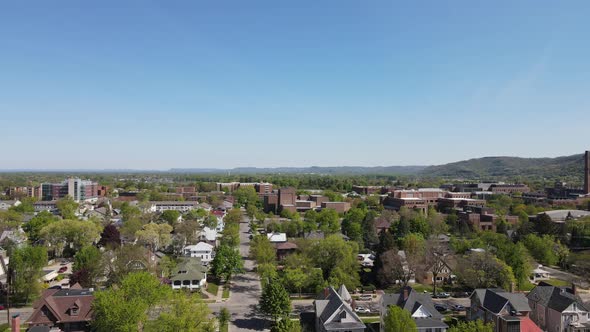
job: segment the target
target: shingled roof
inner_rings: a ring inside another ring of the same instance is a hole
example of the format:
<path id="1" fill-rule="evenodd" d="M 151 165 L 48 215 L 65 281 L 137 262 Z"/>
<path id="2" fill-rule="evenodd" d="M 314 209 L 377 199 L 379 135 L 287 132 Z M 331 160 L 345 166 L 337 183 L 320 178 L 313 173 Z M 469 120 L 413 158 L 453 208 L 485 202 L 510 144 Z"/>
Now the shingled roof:
<path id="1" fill-rule="evenodd" d="M 34 310 L 28 321 L 31 326 L 40 325 L 45 325 L 49 323 L 57 324 L 79 322 L 89 322 L 92 318 L 92 310 L 91 305 L 94 298 L 92 289 L 82 289 L 74 288 L 72 289 L 51 289 L 45 290 L 40 299 L 36 301 L 33 305 Z"/>
<path id="2" fill-rule="evenodd" d="M 580 299 L 574 295 L 561 288 L 549 285 L 535 287 L 527 296 L 527 298 L 539 304 L 557 311 L 562 312 L 574 303 L 580 308 L 587 311 L 588 310 Z"/>
<path id="3" fill-rule="evenodd" d="M 365 325 L 352 309 L 349 304 L 344 301 L 339 294 L 333 287 L 330 287 L 325 289 L 324 293 L 318 299 L 314 301 L 315 311 L 316 317 L 326 330 L 343 330 L 364 329 Z M 346 319 L 341 319 L 342 313 L 346 313 Z"/>

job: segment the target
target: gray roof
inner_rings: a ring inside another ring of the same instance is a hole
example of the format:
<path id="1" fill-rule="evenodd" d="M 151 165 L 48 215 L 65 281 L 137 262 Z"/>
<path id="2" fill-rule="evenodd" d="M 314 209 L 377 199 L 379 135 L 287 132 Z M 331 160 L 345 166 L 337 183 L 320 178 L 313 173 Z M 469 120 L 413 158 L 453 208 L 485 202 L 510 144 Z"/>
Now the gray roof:
<path id="1" fill-rule="evenodd" d="M 173 281 L 178 280 L 203 280 L 206 276 L 206 268 L 202 264 L 200 258 L 196 257 L 184 257 L 178 264 L 175 270 L 174 276 L 169 279 Z"/>
<path id="2" fill-rule="evenodd" d="M 408 291 L 408 298 L 404 301 L 403 297 L 403 293 L 391 294 L 384 294 L 382 297 L 382 306 L 381 310 L 385 311 L 388 306 L 394 305 L 398 306 L 403 309 L 408 311 L 412 314 L 421 307 L 430 313 L 432 319 L 437 319 L 440 321 L 443 317 L 434 307 L 433 301 L 429 294 L 419 293 L 414 290 L 410 287 L 405 287 Z"/>
<path id="3" fill-rule="evenodd" d="M 352 298 L 345 285 L 343 284 L 339 287 L 338 293 L 342 299 L 343 300 L 347 302 L 349 302 L 353 299 Z"/>
<path id="4" fill-rule="evenodd" d="M 551 286 L 536 286 L 527 296 L 527 298 L 539 304 L 557 311 L 562 312 L 570 306 L 571 304 L 576 303 L 579 308 L 588 311 L 588 310 L 579 298 L 562 288 Z"/>
<path id="5" fill-rule="evenodd" d="M 419 318 L 414 320 L 418 328 L 449 328 L 447 327 L 449 326 L 439 319 L 425 318 Z"/>
<path id="6" fill-rule="evenodd" d="M 348 303 L 344 302 L 338 293 L 333 287 L 325 288 L 325 293 L 320 294 L 320 299 L 314 301 L 316 317 L 320 322 L 320 324 L 324 324 L 325 330 L 344 329 L 364 329 L 365 325 L 352 309 Z M 336 320 L 328 321 L 335 313 L 344 311 L 355 320 L 355 322 L 340 322 Z"/>
<path id="7" fill-rule="evenodd" d="M 483 308 L 495 314 L 499 314 L 508 303 L 516 312 L 529 312 L 531 309 L 524 294 L 518 293 L 511 293 L 501 289 L 476 289 L 474 293 L 480 299 Z"/>

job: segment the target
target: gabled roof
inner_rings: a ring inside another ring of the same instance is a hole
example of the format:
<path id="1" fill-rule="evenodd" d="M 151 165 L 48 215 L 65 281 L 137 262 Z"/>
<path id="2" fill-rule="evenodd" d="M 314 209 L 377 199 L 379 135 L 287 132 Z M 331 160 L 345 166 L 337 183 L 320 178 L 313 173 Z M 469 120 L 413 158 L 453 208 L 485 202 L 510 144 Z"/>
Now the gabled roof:
<path id="1" fill-rule="evenodd" d="M 287 238 L 286 233 L 280 233 L 276 232 L 274 233 L 268 233 L 267 236 L 270 241 L 275 243 L 278 242 L 286 242 L 287 240 Z"/>
<path id="2" fill-rule="evenodd" d="M 408 291 L 408 297 L 404 300 L 404 292 L 393 294 L 384 294 L 382 297 L 382 306 L 381 310 L 386 311 L 388 306 L 395 305 L 413 314 L 420 308 L 430 314 L 430 318 L 440 321 L 443 317 L 434 307 L 433 301 L 429 294 L 419 293 L 414 290 L 409 286 L 404 289 Z"/>
<path id="3" fill-rule="evenodd" d="M 508 303 L 516 312 L 530 312 L 531 310 L 526 297 L 521 293 L 511 293 L 501 289 L 494 289 L 490 288 L 488 289 L 476 289 L 474 293 L 479 299 L 483 308 L 495 314 L 499 314 Z"/>
<path id="4" fill-rule="evenodd" d="M 561 288 L 547 285 L 549 286 L 536 286 L 527 296 L 527 298 L 539 304 L 557 311 L 562 312 L 574 303 L 582 310 L 588 311 L 581 300 L 574 295 Z"/>
<path id="5" fill-rule="evenodd" d="M 51 312 L 56 320 L 54 323 L 60 323 L 75 322 L 90 321 L 92 318 L 91 304 L 94 299 L 93 291 L 89 289 L 64 289 L 60 290 L 54 289 L 49 289 L 43 292 L 43 296 L 33 304 L 34 311 L 29 318 L 28 322 L 34 325 L 36 320 L 40 315 L 40 311 L 44 308 Z M 70 314 L 70 309 L 74 307 L 78 308 L 78 312 L 75 316 Z"/>
<path id="6" fill-rule="evenodd" d="M 188 250 L 193 251 L 211 251 L 213 248 L 213 246 L 207 243 L 204 242 L 200 242 L 195 245 L 189 245 L 184 247 L 184 251 Z"/>
<path id="7" fill-rule="evenodd" d="M 349 304 L 344 301 L 333 287 L 325 288 L 325 291 L 318 300 L 314 301 L 316 319 L 318 319 L 320 324 L 323 324 L 326 330 L 357 329 L 364 329 L 365 325 L 352 309 Z M 340 314 L 345 311 L 347 317 L 346 321 L 340 321 Z"/>
<path id="8" fill-rule="evenodd" d="M 174 271 L 174 275 L 169 279 L 173 281 L 178 280 L 201 280 L 205 279 L 206 275 L 206 268 L 202 264 L 201 259 L 197 257 L 184 257 L 178 264 Z"/>
<path id="9" fill-rule="evenodd" d="M 343 301 L 348 302 L 350 303 L 352 300 L 352 298 L 349 292 L 344 284 L 342 284 L 338 290 L 338 294 L 339 294 Z"/>
<path id="10" fill-rule="evenodd" d="M 289 242 L 286 242 L 282 243 L 276 243 L 275 245 L 275 249 L 280 250 L 291 250 L 298 249 L 298 247 L 295 243 Z"/>

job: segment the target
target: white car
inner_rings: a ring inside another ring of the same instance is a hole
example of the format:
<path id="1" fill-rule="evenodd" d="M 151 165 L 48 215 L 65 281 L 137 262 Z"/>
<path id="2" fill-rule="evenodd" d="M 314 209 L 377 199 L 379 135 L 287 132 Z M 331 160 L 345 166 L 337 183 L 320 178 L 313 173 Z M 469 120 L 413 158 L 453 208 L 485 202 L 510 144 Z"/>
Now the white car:
<path id="1" fill-rule="evenodd" d="M 361 306 L 357 306 L 359 307 L 356 307 L 355 312 L 360 313 L 370 313 L 370 310 L 367 308 Z"/>

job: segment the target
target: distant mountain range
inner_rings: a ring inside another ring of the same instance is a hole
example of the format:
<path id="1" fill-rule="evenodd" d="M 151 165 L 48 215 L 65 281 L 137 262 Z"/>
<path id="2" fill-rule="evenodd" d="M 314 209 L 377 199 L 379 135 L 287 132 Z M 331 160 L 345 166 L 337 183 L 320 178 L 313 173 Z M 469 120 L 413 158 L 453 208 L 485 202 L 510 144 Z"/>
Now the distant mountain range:
<path id="1" fill-rule="evenodd" d="M 6 170 L 1 172 L 54 172 L 85 173 L 181 173 L 204 174 L 315 174 L 338 175 L 411 175 L 425 177 L 440 177 L 456 179 L 485 179 L 525 177 L 529 178 L 568 179 L 580 180 L 583 175 L 584 162 L 582 153 L 574 155 L 552 158 L 531 158 L 509 157 L 502 156 L 477 158 L 440 165 L 430 166 L 378 166 L 374 167 L 350 166 L 320 167 L 316 166 L 308 167 L 287 167 L 269 168 L 241 167 L 230 169 L 204 168 L 174 168 L 167 171 L 149 170 L 115 169 L 91 170 Z"/>
<path id="2" fill-rule="evenodd" d="M 502 156 L 477 158 L 435 166 L 385 166 L 373 167 L 351 166 L 329 167 L 297 167 L 263 168 L 246 167 L 230 169 L 171 169 L 170 172 L 181 173 L 213 173 L 252 174 L 272 173 L 293 174 L 374 174 L 409 175 L 469 179 L 529 177 L 556 178 L 565 178 L 570 177 L 581 178 L 583 174 L 584 162 L 582 153 L 576 155 L 552 158 L 531 158 L 509 157 Z"/>

